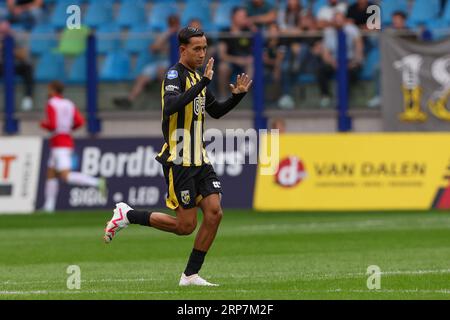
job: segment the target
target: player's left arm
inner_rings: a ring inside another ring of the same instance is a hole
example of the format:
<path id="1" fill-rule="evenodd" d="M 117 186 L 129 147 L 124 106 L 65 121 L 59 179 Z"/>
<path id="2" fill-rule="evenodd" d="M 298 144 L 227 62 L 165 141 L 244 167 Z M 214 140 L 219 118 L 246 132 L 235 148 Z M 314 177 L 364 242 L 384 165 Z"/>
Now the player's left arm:
<path id="1" fill-rule="evenodd" d="M 74 130 L 79 128 L 83 126 L 85 122 L 84 118 L 80 111 L 79 112 L 78 108 L 75 108 L 73 123 L 73 125 L 72 129 Z"/>
<path id="2" fill-rule="evenodd" d="M 252 81 L 248 76 L 248 75 L 243 73 L 243 74 L 237 76 L 237 80 L 235 84 L 230 84 L 230 88 L 233 95 L 224 102 L 218 102 L 215 98 L 213 94 L 207 89 L 206 94 L 206 105 L 205 109 L 212 118 L 218 119 L 225 115 L 235 107 L 242 99 L 251 87 Z"/>

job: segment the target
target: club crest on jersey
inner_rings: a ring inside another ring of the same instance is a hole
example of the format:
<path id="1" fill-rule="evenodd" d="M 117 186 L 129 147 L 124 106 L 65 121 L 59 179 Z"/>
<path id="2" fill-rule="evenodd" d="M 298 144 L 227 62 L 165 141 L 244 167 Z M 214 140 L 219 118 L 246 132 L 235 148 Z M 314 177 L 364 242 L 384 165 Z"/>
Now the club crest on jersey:
<path id="1" fill-rule="evenodd" d="M 204 114 L 205 110 L 206 97 L 196 97 L 194 100 L 194 113 L 198 116 L 201 109 L 201 113 Z"/>
<path id="2" fill-rule="evenodd" d="M 181 191 L 181 199 L 183 203 L 183 204 L 188 205 L 190 201 L 190 194 L 189 190 L 183 190 L 185 191 Z"/>
<path id="3" fill-rule="evenodd" d="M 169 70 L 167 73 L 167 79 L 171 80 L 177 78 L 178 76 L 178 72 L 175 70 Z"/>

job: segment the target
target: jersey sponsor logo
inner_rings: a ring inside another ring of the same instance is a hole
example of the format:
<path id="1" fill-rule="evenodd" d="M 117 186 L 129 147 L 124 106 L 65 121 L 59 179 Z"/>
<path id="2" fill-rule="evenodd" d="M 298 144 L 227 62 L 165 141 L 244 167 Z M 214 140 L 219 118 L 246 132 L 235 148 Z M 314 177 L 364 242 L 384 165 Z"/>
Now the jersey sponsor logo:
<path id="1" fill-rule="evenodd" d="M 179 90 L 179 87 L 174 85 L 169 85 L 165 86 L 165 91 L 170 91 L 168 92 L 173 91 Z"/>
<path id="2" fill-rule="evenodd" d="M 175 70 L 169 70 L 167 74 L 167 79 L 172 80 L 172 79 L 176 79 L 178 76 L 178 72 Z"/>
<path id="3" fill-rule="evenodd" d="M 185 191 L 181 191 L 181 199 L 183 203 L 183 204 L 188 205 L 190 201 L 190 194 L 189 190 L 183 190 Z"/>
<path id="4" fill-rule="evenodd" d="M 205 110 L 206 97 L 196 97 L 194 100 L 194 113 L 198 116 L 201 109 L 201 113 L 204 114 Z"/>

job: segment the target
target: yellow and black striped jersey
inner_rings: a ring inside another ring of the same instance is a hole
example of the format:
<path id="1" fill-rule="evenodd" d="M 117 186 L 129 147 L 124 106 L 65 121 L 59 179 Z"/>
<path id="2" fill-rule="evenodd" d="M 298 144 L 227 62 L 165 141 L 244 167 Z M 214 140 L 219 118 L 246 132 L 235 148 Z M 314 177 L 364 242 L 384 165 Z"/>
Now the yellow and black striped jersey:
<path id="1" fill-rule="evenodd" d="M 177 63 L 167 71 L 161 88 L 162 104 L 162 129 L 165 142 L 161 151 L 156 158 L 162 164 L 172 164 L 186 166 L 200 166 L 209 162 L 206 152 L 203 136 L 204 127 L 205 111 L 214 118 L 219 118 L 227 113 L 235 107 L 245 94 L 234 95 L 224 102 L 218 102 L 207 87 L 210 81 L 208 78 L 202 76 L 197 72 L 188 68 L 181 63 Z"/>

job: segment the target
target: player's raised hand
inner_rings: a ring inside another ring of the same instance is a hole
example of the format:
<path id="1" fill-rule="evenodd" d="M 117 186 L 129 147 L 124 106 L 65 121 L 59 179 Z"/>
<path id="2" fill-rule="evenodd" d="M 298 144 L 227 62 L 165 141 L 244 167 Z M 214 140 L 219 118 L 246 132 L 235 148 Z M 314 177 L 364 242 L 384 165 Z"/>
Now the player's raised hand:
<path id="1" fill-rule="evenodd" d="M 204 77 L 208 78 L 208 79 L 212 80 L 214 73 L 213 67 L 214 65 L 214 58 L 210 57 L 212 58 L 209 59 L 204 72 Z"/>
<path id="2" fill-rule="evenodd" d="M 253 80 L 251 80 L 247 74 L 243 73 L 239 75 L 238 74 L 236 84 L 230 84 L 230 88 L 233 94 L 238 94 L 248 92 L 252 84 Z"/>

